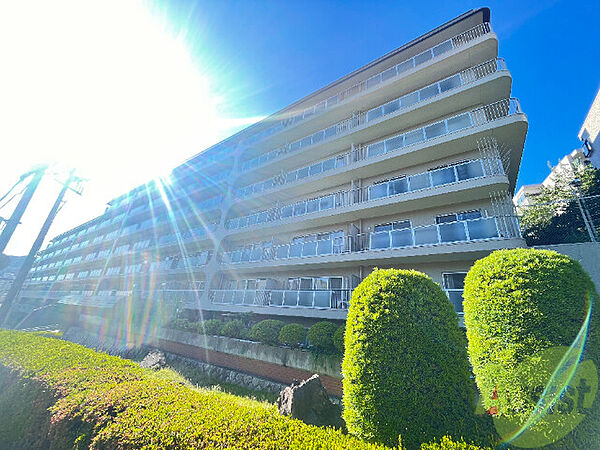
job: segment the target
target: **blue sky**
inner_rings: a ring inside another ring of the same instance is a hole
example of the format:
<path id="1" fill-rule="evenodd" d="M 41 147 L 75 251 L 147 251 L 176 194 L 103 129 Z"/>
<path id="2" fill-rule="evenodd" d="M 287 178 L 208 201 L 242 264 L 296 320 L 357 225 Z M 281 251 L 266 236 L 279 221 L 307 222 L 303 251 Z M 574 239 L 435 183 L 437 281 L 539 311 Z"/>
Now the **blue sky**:
<path id="1" fill-rule="evenodd" d="M 580 145 L 577 134 L 600 84 L 600 53 L 597 32 L 600 5 L 598 1 L 505 1 L 477 2 L 403 1 L 307 1 L 295 2 L 273 1 L 230 1 L 177 3 L 178 8 L 157 2 L 156 7 L 166 8 L 173 27 L 178 31 L 187 30 L 186 40 L 199 64 L 211 67 L 213 88 L 226 98 L 224 114 L 254 116 L 269 114 L 470 9 L 486 6 L 490 8 L 492 25 L 499 38 L 499 55 L 505 58 L 513 77 L 513 96 L 519 98 L 530 122 L 518 185 L 540 182 L 548 173 L 547 161 L 555 164 L 560 157 Z"/>
<path id="2" fill-rule="evenodd" d="M 0 122 L 4 126 L 0 138 L 3 159 L 0 168 L 0 194 L 4 193 L 25 170 L 41 160 L 76 168 L 87 180 L 83 197 L 71 196 L 48 234 L 50 238 L 102 213 L 109 200 L 156 176 L 163 175 L 179 163 L 261 117 L 267 116 L 468 10 L 484 6 L 490 7 L 493 28 L 499 37 L 499 55 L 505 59 L 513 77 L 513 96 L 518 97 L 530 121 L 518 185 L 539 182 L 548 174 L 547 162 L 556 163 L 560 157 L 581 145 L 576 136 L 600 83 L 600 59 L 597 32 L 600 2 L 504 0 L 487 3 L 426 1 L 270 1 L 102 0 L 32 0 L 28 2 L 0 2 L 0 53 L 4 62 L 0 77 Z M 50 176 L 37 194 L 7 249 L 7 254 L 26 254 L 60 186 Z M 11 212 L 4 208 L 0 214 L 6 218 Z"/>

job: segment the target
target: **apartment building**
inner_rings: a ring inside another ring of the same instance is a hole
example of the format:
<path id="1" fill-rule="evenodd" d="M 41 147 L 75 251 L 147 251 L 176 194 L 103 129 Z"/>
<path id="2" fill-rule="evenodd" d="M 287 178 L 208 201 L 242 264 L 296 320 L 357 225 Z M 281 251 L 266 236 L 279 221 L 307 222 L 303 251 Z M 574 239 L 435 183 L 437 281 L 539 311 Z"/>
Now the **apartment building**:
<path id="1" fill-rule="evenodd" d="M 84 320 L 100 324 L 108 310 L 116 320 L 136 306 L 145 314 L 161 302 L 177 299 L 188 312 L 253 312 L 267 317 L 345 320 L 352 290 L 376 267 L 414 269 L 427 273 L 445 289 L 458 314 L 462 312 L 463 278 L 474 261 L 498 249 L 525 246 L 514 214 L 512 200 L 528 125 L 517 99 L 511 97 L 511 75 L 504 60 L 498 57 L 498 39 L 491 26 L 488 8 L 468 12 L 389 53 L 197 155 L 175 168 L 167 179 L 153 180 L 110 202 L 105 214 L 54 238 L 38 258 L 21 296 L 21 309 L 50 302 L 81 308 Z"/>

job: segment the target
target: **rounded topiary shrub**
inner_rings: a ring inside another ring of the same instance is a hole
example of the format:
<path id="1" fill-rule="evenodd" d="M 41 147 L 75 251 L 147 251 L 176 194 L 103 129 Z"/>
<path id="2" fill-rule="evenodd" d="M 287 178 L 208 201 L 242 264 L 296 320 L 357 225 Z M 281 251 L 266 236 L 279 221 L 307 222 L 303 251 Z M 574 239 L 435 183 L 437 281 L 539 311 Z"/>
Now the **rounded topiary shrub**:
<path id="1" fill-rule="evenodd" d="M 338 328 L 335 323 L 327 321 L 320 321 L 311 326 L 308 332 L 307 337 L 310 346 L 320 351 L 329 352 L 333 352 L 335 349 L 333 340 L 333 336 Z"/>
<path id="2" fill-rule="evenodd" d="M 420 443 L 448 435 L 456 437 L 464 436 L 473 425 L 474 415 L 474 386 L 471 381 L 464 336 L 458 325 L 458 317 L 443 290 L 425 274 L 412 270 L 376 269 L 353 291 L 346 323 L 344 360 L 342 365 L 344 417 L 349 432 L 369 441 L 376 441 L 392 446 L 397 444 L 399 434 L 405 447 L 418 448 Z"/>
<path id="3" fill-rule="evenodd" d="M 504 418 L 515 424 L 524 423 L 534 410 L 543 390 L 566 350 L 576 339 L 592 306 L 587 339 L 578 367 L 591 366 L 592 375 L 596 373 L 600 360 L 600 316 L 598 312 L 598 295 L 592 281 L 579 264 L 567 256 L 551 251 L 530 249 L 499 250 L 476 262 L 465 278 L 464 309 L 469 356 L 485 408 L 496 407 L 498 420 Z M 578 378 L 576 374 L 563 395 L 570 397 L 573 405 L 572 410 L 582 407 L 586 415 L 573 431 L 566 429 L 560 438 L 556 433 L 559 423 L 550 422 L 546 425 L 555 432 L 554 448 L 594 448 L 600 440 L 600 401 L 597 395 L 594 401 L 590 391 L 580 400 L 577 388 Z M 568 404 L 561 401 L 556 406 L 556 414 L 548 415 L 548 419 L 563 417 L 563 422 L 569 419 Z M 542 419 L 529 430 L 545 426 Z M 594 403 L 586 405 L 583 400 Z"/>
<path id="4" fill-rule="evenodd" d="M 305 327 L 299 324 L 295 323 L 291 323 L 286 325 L 282 327 L 279 336 L 279 342 L 293 347 L 298 347 L 303 344 L 306 338 L 307 331 Z"/>
<path id="5" fill-rule="evenodd" d="M 235 319 L 225 323 L 220 331 L 221 335 L 240 339 L 244 339 L 248 337 L 249 332 L 246 326 L 241 319 Z"/>
<path id="6" fill-rule="evenodd" d="M 261 342 L 266 344 L 273 345 L 277 344 L 279 342 L 278 338 L 282 328 L 285 324 L 281 320 L 267 319 L 257 323 L 251 328 L 249 337 L 253 340 Z"/>
<path id="7" fill-rule="evenodd" d="M 341 326 L 339 327 L 338 327 L 333 336 L 333 343 L 336 349 L 340 354 L 344 354 L 344 340 L 345 326 Z"/>
<path id="8" fill-rule="evenodd" d="M 199 326 L 198 331 L 206 335 L 220 335 L 222 329 L 224 325 L 222 321 L 218 319 L 209 319 L 200 323 Z"/>

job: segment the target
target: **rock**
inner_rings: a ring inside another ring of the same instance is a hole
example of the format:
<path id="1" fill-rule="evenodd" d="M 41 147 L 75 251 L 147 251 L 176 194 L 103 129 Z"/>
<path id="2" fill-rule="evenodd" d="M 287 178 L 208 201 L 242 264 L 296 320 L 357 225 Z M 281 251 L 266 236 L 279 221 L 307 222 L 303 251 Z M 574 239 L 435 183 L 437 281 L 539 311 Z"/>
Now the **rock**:
<path id="1" fill-rule="evenodd" d="M 341 408 L 331 402 L 327 393 L 321 382 L 318 373 L 309 378 L 299 383 L 295 380 L 291 386 L 285 388 L 280 392 L 277 404 L 278 404 L 279 413 L 283 415 L 291 416 L 308 424 L 319 426 L 332 426 L 338 428 L 346 428 L 341 415 Z"/>
<path id="2" fill-rule="evenodd" d="M 147 368 L 157 370 L 167 367 L 167 363 L 165 355 L 162 351 L 154 350 L 148 353 L 145 358 L 141 361 L 140 366 L 143 368 Z"/>

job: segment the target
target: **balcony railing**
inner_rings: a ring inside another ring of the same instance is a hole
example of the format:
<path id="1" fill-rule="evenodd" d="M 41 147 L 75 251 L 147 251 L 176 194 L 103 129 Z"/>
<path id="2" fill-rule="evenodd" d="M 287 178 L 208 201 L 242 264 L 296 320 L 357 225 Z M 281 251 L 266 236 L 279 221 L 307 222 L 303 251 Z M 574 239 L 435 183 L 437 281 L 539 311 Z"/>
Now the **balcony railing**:
<path id="1" fill-rule="evenodd" d="M 321 309 L 347 309 L 352 291 L 348 289 L 316 290 L 287 290 L 272 289 L 268 290 L 211 290 L 209 294 L 210 301 L 215 304 L 224 304 L 254 306 L 291 307 Z"/>
<path id="2" fill-rule="evenodd" d="M 293 243 L 266 247 L 257 246 L 253 248 L 248 247 L 234 250 L 223 254 L 221 260 L 221 264 L 238 264 L 319 256 L 327 256 L 346 253 L 428 246 L 504 238 L 516 237 L 510 232 L 511 228 L 503 222 L 516 219 L 509 217 L 487 217 L 475 219 L 423 226 L 368 233 L 304 242 Z"/>
<path id="3" fill-rule="evenodd" d="M 257 224 L 267 223 L 317 212 L 345 207 L 350 205 L 432 188 L 471 179 L 500 174 L 504 174 L 500 160 L 487 158 L 469 161 L 421 173 L 371 185 L 365 188 L 337 192 L 316 198 L 307 200 L 242 217 L 230 219 L 227 223 L 227 229 L 241 229 Z"/>
<path id="4" fill-rule="evenodd" d="M 356 114 L 324 129 L 279 148 L 246 161 L 241 166 L 242 172 L 265 164 L 286 154 L 335 138 L 369 122 L 392 114 L 435 97 L 449 91 L 474 82 L 498 71 L 506 70 L 505 60 L 497 58 L 464 70 L 437 82 L 371 109 L 365 113 Z"/>
<path id="5" fill-rule="evenodd" d="M 288 127 L 295 125 L 336 106 L 341 102 L 356 96 L 361 93 L 375 88 L 381 83 L 393 79 L 398 79 L 404 76 L 410 70 L 445 54 L 451 50 L 462 46 L 490 32 L 491 28 L 490 23 L 482 23 L 472 28 L 426 50 L 421 53 L 402 62 L 350 87 L 314 105 L 291 117 L 282 120 L 271 127 L 249 138 L 246 142 L 250 145 L 274 134 Z"/>

